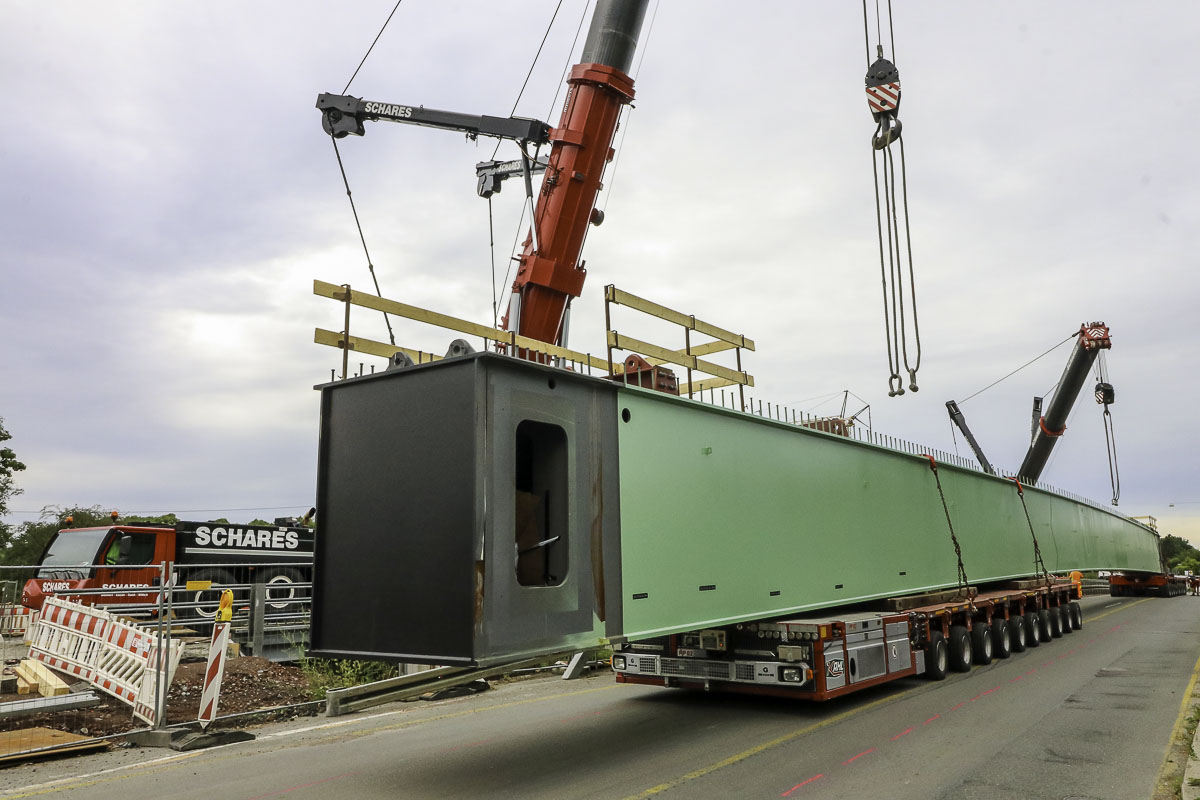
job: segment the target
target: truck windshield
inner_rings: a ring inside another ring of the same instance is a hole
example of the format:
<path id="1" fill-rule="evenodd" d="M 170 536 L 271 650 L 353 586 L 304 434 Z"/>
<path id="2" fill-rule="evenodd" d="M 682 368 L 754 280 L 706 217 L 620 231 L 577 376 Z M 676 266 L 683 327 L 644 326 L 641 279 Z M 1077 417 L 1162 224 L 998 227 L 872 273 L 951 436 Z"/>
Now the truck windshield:
<path id="1" fill-rule="evenodd" d="M 102 529 L 84 529 L 58 532 L 51 541 L 37 577 L 68 577 L 65 572 L 79 573 L 73 577 L 83 577 L 83 571 L 74 568 L 90 566 L 94 564 L 101 544 L 110 531 L 107 527 Z"/>

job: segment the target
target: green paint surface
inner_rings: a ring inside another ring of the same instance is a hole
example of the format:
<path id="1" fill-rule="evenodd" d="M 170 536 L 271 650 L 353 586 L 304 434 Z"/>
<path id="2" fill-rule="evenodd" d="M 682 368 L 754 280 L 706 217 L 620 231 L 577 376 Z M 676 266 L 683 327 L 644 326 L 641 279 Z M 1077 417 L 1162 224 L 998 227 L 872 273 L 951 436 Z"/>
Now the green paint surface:
<path id="1" fill-rule="evenodd" d="M 958 585 L 957 562 L 943 506 L 927 459 L 800 427 L 636 389 L 621 390 L 617 414 L 628 408 L 630 421 L 618 423 L 619 439 L 623 636 L 633 639 Z M 973 583 L 1036 575 L 1033 538 L 1013 482 L 970 470 L 942 465 L 939 472 L 968 580 Z M 1119 515 L 1028 487 L 1025 497 L 1045 564 L 1050 571 L 1105 569 L 1159 571 L 1157 538 L 1147 529 Z"/>

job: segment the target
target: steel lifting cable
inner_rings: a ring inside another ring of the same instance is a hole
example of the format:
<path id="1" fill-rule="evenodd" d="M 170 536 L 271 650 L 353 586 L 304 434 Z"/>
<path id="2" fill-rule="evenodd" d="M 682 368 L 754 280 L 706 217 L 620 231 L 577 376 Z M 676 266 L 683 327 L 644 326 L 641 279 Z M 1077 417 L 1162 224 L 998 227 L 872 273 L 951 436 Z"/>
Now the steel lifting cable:
<path id="1" fill-rule="evenodd" d="M 958 586 L 960 590 L 972 605 L 974 596 L 966 574 L 962 558 L 961 548 L 954 529 L 938 471 L 937 463 L 934 457 L 927 454 L 923 454 L 929 461 L 931 470 L 935 478 L 937 488 L 945 514 L 957 561 L 957 574 Z"/>
<path id="2" fill-rule="evenodd" d="M 1110 406 L 1115 400 L 1115 391 L 1108 377 L 1105 353 L 1101 351 L 1097 360 L 1097 384 L 1095 390 L 1096 403 L 1104 405 L 1102 417 L 1105 431 L 1106 447 L 1112 492 L 1112 505 L 1117 506 L 1119 502 L 1120 492 L 1120 482 L 1114 431 Z"/>
<path id="3" fill-rule="evenodd" d="M 864 37 L 867 54 L 868 69 L 865 81 L 869 107 L 877 125 L 872 141 L 873 186 L 875 194 L 881 278 L 884 306 L 884 323 L 889 372 L 889 396 L 903 395 L 905 390 L 900 372 L 902 367 L 908 374 L 908 391 L 918 391 L 916 376 L 920 367 L 922 351 L 919 328 L 908 208 L 905 151 L 901 136 L 902 126 L 897 116 L 901 93 L 898 70 L 883 54 L 881 20 L 878 0 L 876 4 L 877 41 L 876 58 L 872 62 L 867 4 L 863 1 Z M 900 142 L 900 165 L 898 174 L 890 145 Z M 889 0 L 889 36 L 893 57 L 895 52 L 891 5 Z M 910 326 L 915 347 L 915 358 L 910 358 L 907 346 Z M 907 298 L 904 283 L 906 266 L 908 274 Z"/>
<path id="4" fill-rule="evenodd" d="M 338 147 L 336 138 L 330 133 L 330 140 L 333 145 L 337 162 L 341 173 L 356 225 L 367 261 L 368 268 L 374 285 L 377 296 L 382 297 L 374 266 L 368 249 L 347 177 Z M 395 346 L 396 342 L 388 314 L 382 311 L 387 328 L 390 344 Z M 346 335 L 349 336 L 349 331 L 345 331 Z"/>
<path id="5" fill-rule="evenodd" d="M 1022 486 L 1018 477 L 1010 477 L 1007 479 L 1013 481 L 1015 486 L 1025 514 L 1034 546 L 1035 566 L 1040 569 L 1041 574 L 1048 588 L 1053 582 L 1044 562 L 1041 552 L 1039 543 L 1031 519 L 1024 496 Z"/>

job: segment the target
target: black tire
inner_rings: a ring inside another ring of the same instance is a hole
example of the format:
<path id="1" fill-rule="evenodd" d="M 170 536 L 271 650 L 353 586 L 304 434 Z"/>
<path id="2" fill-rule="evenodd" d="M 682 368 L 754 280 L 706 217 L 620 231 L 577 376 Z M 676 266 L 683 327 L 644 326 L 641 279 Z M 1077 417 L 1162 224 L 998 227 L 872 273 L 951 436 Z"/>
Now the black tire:
<path id="1" fill-rule="evenodd" d="M 925 646 L 925 675 L 927 679 L 935 681 L 944 680 L 947 676 L 949 665 L 949 656 L 948 647 L 944 637 L 940 632 L 933 632 L 929 641 Z"/>
<path id="2" fill-rule="evenodd" d="M 1049 618 L 1049 626 L 1051 637 L 1056 639 L 1062 637 L 1061 616 L 1057 607 L 1049 607 L 1047 611 Z"/>
<path id="3" fill-rule="evenodd" d="M 297 570 L 280 568 L 264 580 L 266 587 L 266 601 L 265 612 L 269 614 L 298 613 L 301 608 L 300 600 L 303 594 L 302 590 L 297 588 L 294 584 L 305 581 L 303 577 Z"/>
<path id="4" fill-rule="evenodd" d="M 1038 631 L 1039 639 L 1044 642 L 1048 642 L 1053 638 L 1060 635 L 1054 633 L 1053 617 L 1047 609 L 1041 609 L 1037 611 L 1038 623 Z"/>
<path id="5" fill-rule="evenodd" d="M 1118 587 L 1110 583 L 1109 592 L 1110 597 L 1117 597 L 1122 596 Z"/>
<path id="6" fill-rule="evenodd" d="M 997 618 L 992 621 L 990 632 L 992 639 L 993 657 L 1000 659 L 1008 659 L 1012 652 L 1012 636 L 1009 622 L 1001 618 Z"/>
<path id="7" fill-rule="evenodd" d="M 188 581 L 211 581 L 212 587 L 208 590 L 189 592 L 184 595 L 186 602 L 201 604 L 189 608 L 181 609 L 179 616 L 185 619 L 194 619 L 206 621 L 210 621 L 214 619 L 221 595 L 224 589 L 234 583 L 232 576 L 226 571 L 218 569 L 211 569 L 198 571 L 186 577 Z"/>
<path id="8" fill-rule="evenodd" d="M 1027 646 L 1027 627 L 1026 622 L 1022 616 L 1017 615 L 1010 618 L 1009 623 L 1011 646 L 1012 653 L 1020 653 L 1025 651 Z"/>
<path id="9" fill-rule="evenodd" d="M 1072 628 L 1075 630 L 1080 630 L 1083 626 L 1083 621 L 1082 608 L 1078 602 L 1071 602 L 1069 605 L 1070 616 Z"/>
<path id="10" fill-rule="evenodd" d="M 970 633 L 964 625 L 951 625 L 949 631 L 948 641 L 950 668 L 957 672 L 969 672 L 972 662 L 972 645 Z"/>
<path id="11" fill-rule="evenodd" d="M 1060 617 L 1060 626 L 1061 630 L 1064 635 L 1074 632 L 1074 629 L 1071 623 L 1069 605 L 1065 604 L 1058 606 L 1058 610 Z"/>
<path id="12" fill-rule="evenodd" d="M 1027 638 L 1026 643 L 1028 648 L 1035 648 L 1040 646 L 1043 641 L 1041 634 L 1041 630 L 1037 613 L 1033 611 L 1029 611 L 1024 614 L 1024 621 L 1027 633 Z"/>
<path id="13" fill-rule="evenodd" d="M 973 663 L 979 666 L 986 666 L 992 662 L 994 652 L 990 626 L 982 622 L 973 626 L 971 631 L 972 659 Z"/>

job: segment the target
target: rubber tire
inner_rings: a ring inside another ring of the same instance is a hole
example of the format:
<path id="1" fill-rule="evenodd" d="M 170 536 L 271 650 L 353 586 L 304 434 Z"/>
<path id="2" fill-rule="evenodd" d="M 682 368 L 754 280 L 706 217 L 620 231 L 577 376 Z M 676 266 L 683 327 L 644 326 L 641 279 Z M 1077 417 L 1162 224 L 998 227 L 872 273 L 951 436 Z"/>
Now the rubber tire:
<path id="1" fill-rule="evenodd" d="M 1043 641 L 1038 617 L 1036 611 L 1027 611 L 1023 617 L 1027 632 L 1026 648 L 1035 648 L 1040 646 Z"/>
<path id="2" fill-rule="evenodd" d="M 949 631 L 948 643 L 951 669 L 957 672 L 969 672 L 972 662 L 972 646 L 970 633 L 964 625 L 951 625 Z"/>
<path id="3" fill-rule="evenodd" d="M 231 575 L 224 570 L 216 569 L 205 569 L 188 576 L 188 580 L 199 581 L 212 581 L 213 589 L 185 594 L 186 602 L 199 603 L 206 603 L 206 605 L 184 609 L 180 612 L 180 617 L 186 619 L 197 619 L 211 622 L 215 616 L 220 597 L 223 587 L 231 585 L 235 582 Z"/>
<path id="4" fill-rule="evenodd" d="M 1050 632 L 1053 638 L 1060 638 L 1063 636 L 1061 615 L 1057 607 L 1053 607 L 1049 609 Z"/>
<path id="5" fill-rule="evenodd" d="M 292 585 L 298 582 L 304 582 L 303 576 L 296 570 L 285 568 L 279 568 L 276 572 L 265 580 L 267 597 L 266 608 L 266 614 L 300 613 L 301 605 L 299 601 L 301 590 Z M 280 593 L 272 597 L 272 591 Z"/>
<path id="6" fill-rule="evenodd" d="M 1061 630 L 1064 635 L 1075 632 L 1071 622 L 1069 605 L 1065 604 L 1059 606 L 1058 609 L 1060 616 L 1060 626 Z"/>
<path id="7" fill-rule="evenodd" d="M 1009 622 L 1011 645 L 1012 652 L 1017 653 L 1024 652 L 1027 648 L 1028 629 L 1025 621 L 1023 617 L 1018 615 L 1010 618 Z"/>
<path id="8" fill-rule="evenodd" d="M 1010 623 L 1002 618 L 997 618 L 992 621 L 990 633 L 992 640 L 993 658 L 1004 659 L 1009 658 L 1013 650 Z"/>
<path id="9" fill-rule="evenodd" d="M 1049 642 L 1051 639 L 1056 637 L 1053 628 L 1052 616 L 1047 609 L 1040 609 L 1037 611 L 1039 639 L 1044 642 Z"/>
<path id="10" fill-rule="evenodd" d="M 1072 629 L 1079 630 L 1083 628 L 1083 618 L 1081 605 L 1077 602 L 1071 602 L 1069 605 Z"/>
<path id="11" fill-rule="evenodd" d="M 972 659 L 973 663 L 980 666 L 986 666 L 992 662 L 994 650 L 990 626 L 980 623 L 973 626 L 971 631 Z"/>
<path id="12" fill-rule="evenodd" d="M 949 665 L 949 650 L 944 636 L 939 632 L 933 632 L 929 641 L 925 647 L 925 678 L 934 681 L 941 681 L 947 677 Z"/>

